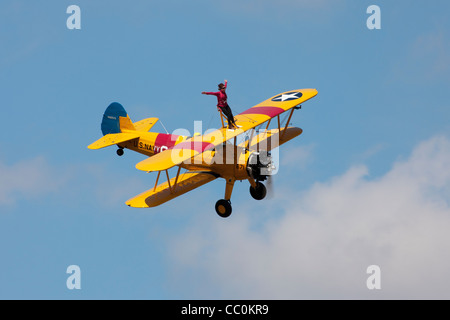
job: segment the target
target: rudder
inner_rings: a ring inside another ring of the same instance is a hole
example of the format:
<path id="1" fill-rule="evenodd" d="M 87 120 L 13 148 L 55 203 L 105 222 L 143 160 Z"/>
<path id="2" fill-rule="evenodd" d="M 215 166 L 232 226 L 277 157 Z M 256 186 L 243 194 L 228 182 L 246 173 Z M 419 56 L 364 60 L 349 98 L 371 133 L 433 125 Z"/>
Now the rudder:
<path id="1" fill-rule="evenodd" d="M 127 124 L 125 129 L 132 129 L 132 127 L 129 127 L 128 123 L 132 123 L 129 119 L 128 115 L 123 106 L 120 103 L 114 102 L 109 105 L 105 111 L 101 125 L 101 128 L 103 135 L 120 133 L 122 132 L 121 128 L 124 128 L 124 124 Z"/>

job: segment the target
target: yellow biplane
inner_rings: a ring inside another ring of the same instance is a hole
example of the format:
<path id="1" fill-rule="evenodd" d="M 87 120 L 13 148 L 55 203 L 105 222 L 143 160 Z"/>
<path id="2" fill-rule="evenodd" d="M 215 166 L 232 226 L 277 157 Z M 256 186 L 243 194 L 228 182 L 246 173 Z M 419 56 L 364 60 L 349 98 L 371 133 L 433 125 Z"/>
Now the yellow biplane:
<path id="1" fill-rule="evenodd" d="M 230 200 L 235 180 L 248 180 L 250 184 L 250 193 L 254 199 L 261 200 L 266 196 L 266 188 L 263 183 L 275 170 L 271 154 L 271 150 L 302 134 L 302 129 L 288 126 L 295 111 L 301 108 L 301 104 L 317 95 L 317 89 L 300 89 L 284 92 L 266 100 L 234 116 L 238 129 L 227 129 L 222 120 L 222 128 L 206 134 L 191 137 L 179 135 L 149 132 L 159 118 L 149 118 L 133 123 L 122 105 L 116 102 L 110 104 L 104 113 L 101 128 L 104 136 L 87 147 L 91 149 L 98 149 L 114 145 L 118 146 L 117 155 L 122 156 L 125 148 L 149 156 L 145 160 L 138 163 L 135 168 L 147 172 L 158 172 L 154 187 L 130 199 L 126 203 L 129 207 L 145 208 L 158 206 L 218 178 L 223 178 L 226 182 L 224 199 L 218 200 L 215 206 L 217 214 L 222 217 L 230 216 L 232 209 Z M 168 169 L 177 168 L 175 177 L 170 178 Z M 238 144 L 237 137 L 243 135 L 247 138 Z M 288 120 L 283 124 L 280 117 L 284 113 Z M 162 174 L 164 182 L 158 185 Z M 270 124 L 276 128 L 269 129 Z M 186 170 L 182 174 L 181 169 Z"/>

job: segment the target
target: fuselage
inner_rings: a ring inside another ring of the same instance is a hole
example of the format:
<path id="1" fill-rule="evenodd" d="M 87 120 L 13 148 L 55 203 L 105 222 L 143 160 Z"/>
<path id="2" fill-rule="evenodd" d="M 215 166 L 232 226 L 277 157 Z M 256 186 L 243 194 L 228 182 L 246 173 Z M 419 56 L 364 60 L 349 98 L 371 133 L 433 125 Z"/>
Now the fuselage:
<path id="1" fill-rule="evenodd" d="M 178 143 L 185 140 L 188 137 L 176 135 L 160 133 L 150 132 L 141 132 L 139 138 L 119 144 L 119 147 L 129 149 L 148 156 L 152 156 L 159 153 L 172 148 Z"/>

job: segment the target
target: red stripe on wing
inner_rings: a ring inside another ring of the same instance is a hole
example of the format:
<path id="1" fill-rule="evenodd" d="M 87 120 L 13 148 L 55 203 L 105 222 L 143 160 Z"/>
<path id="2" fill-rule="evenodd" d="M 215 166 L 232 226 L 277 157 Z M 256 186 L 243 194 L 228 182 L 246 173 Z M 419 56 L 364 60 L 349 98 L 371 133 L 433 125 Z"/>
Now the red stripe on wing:
<path id="1" fill-rule="evenodd" d="M 270 116 L 268 117 L 272 118 L 284 112 L 285 111 L 283 108 L 275 107 L 270 107 L 262 106 L 260 107 L 253 107 L 241 113 L 240 114 L 240 115 L 249 114 L 260 114 Z"/>
<path id="2" fill-rule="evenodd" d="M 182 142 L 176 145 L 173 149 L 178 150 L 176 149 L 194 150 L 197 152 L 202 153 L 207 149 L 211 149 L 215 146 L 214 145 L 208 142 L 198 141 L 185 141 L 187 142 Z"/>

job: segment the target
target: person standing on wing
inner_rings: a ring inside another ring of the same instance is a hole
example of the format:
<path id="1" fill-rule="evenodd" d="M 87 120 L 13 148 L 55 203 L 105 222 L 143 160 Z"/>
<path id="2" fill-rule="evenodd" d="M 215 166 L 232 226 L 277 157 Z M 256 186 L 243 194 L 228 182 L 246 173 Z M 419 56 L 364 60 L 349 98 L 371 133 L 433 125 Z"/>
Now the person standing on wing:
<path id="1" fill-rule="evenodd" d="M 219 91 L 217 92 L 202 92 L 202 94 L 210 95 L 214 95 L 216 96 L 218 100 L 218 105 L 217 103 L 218 110 L 221 110 L 228 120 L 228 129 L 234 129 L 238 128 L 234 120 L 234 117 L 230 107 L 229 106 L 227 102 L 227 96 L 226 92 L 227 84 L 227 80 L 225 80 L 224 83 L 220 83 L 218 86 Z"/>

